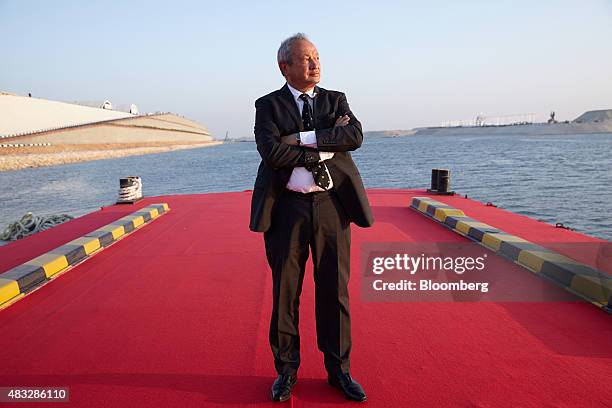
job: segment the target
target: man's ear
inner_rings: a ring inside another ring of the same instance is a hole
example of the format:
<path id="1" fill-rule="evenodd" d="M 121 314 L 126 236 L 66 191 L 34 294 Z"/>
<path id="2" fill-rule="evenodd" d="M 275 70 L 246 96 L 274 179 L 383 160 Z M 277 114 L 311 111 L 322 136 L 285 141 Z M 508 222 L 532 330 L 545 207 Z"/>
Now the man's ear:
<path id="1" fill-rule="evenodd" d="M 284 62 L 279 62 L 278 65 L 282 75 L 284 76 L 282 77 L 286 77 L 285 72 L 288 64 Z"/>

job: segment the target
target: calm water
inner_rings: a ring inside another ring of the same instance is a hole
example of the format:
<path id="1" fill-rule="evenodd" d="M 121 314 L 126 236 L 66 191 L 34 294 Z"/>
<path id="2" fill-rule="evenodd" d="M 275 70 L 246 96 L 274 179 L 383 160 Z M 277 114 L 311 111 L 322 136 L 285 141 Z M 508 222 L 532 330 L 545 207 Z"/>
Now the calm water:
<path id="1" fill-rule="evenodd" d="M 502 137 L 429 136 L 394 138 L 373 137 L 365 140 L 362 148 L 352 154 L 367 187 L 424 188 L 429 186 L 431 169 L 437 167 L 450 168 L 452 188 L 460 193 L 484 202 L 490 201 L 503 208 L 551 223 L 562 222 L 581 232 L 612 241 L 612 134 L 582 135 Z M 1 227 L 19 218 L 28 210 L 38 215 L 64 213 L 79 216 L 115 202 L 120 178 L 129 175 L 142 176 L 145 196 L 172 194 L 251 190 L 260 158 L 254 144 L 246 142 L 144 156 L 138 156 L 36 169 L 0 173 Z"/>

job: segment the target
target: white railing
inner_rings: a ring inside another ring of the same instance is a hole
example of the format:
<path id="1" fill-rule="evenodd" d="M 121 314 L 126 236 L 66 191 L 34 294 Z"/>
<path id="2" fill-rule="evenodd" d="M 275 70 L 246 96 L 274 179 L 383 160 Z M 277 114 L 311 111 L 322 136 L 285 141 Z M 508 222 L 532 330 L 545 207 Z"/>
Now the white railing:
<path id="1" fill-rule="evenodd" d="M 26 144 L 22 143 L 16 144 L 9 143 L 7 144 L 0 144 L 1 149 L 2 148 L 19 147 L 30 147 L 47 146 L 51 146 L 51 143 L 30 143 Z"/>

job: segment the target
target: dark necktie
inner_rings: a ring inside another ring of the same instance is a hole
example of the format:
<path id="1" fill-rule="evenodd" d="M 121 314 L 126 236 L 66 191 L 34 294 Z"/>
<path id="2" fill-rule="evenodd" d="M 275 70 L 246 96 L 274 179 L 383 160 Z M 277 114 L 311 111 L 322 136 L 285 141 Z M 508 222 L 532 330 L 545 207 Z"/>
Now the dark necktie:
<path id="1" fill-rule="evenodd" d="M 316 185 L 326 190 L 329 188 L 330 183 L 327 168 L 324 162 L 319 162 L 310 166 L 306 166 L 307 170 L 311 171 Z M 310 97 L 306 94 L 301 94 L 299 98 L 303 100 L 302 118 L 304 131 L 310 131 L 314 130 L 314 123 L 313 119 L 312 108 L 309 102 Z"/>

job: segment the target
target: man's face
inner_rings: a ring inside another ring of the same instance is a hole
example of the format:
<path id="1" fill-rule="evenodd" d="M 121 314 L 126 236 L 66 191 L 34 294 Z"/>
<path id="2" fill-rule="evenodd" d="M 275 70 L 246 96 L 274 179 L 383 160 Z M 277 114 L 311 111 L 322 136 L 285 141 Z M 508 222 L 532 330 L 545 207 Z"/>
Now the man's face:
<path id="1" fill-rule="evenodd" d="M 315 46 L 311 42 L 304 40 L 297 40 L 292 47 L 292 53 L 291 64 L 283 63 L 280 64 L 281 71 L 290 85 L 299 90 L 305 90 L 314 87 L 320 80 L 320 65 L 318 52 Z"/>

